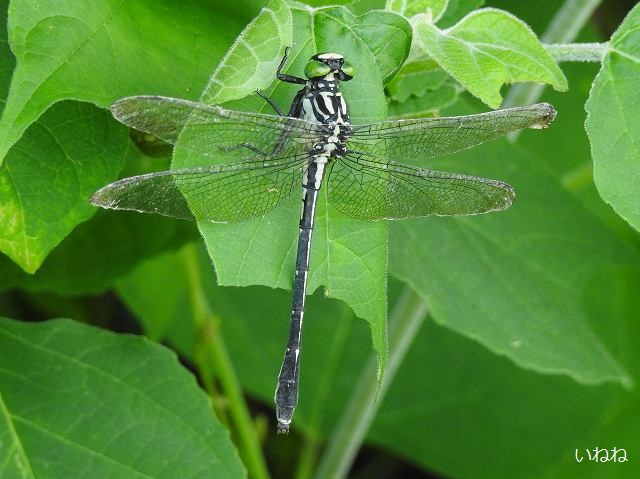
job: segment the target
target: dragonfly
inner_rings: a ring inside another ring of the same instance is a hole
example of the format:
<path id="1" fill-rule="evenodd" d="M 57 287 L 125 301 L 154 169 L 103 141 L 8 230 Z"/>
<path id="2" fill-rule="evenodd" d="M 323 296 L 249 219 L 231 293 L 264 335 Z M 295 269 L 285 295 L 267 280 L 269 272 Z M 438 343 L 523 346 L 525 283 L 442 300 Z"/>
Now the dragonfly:
<path id="1" fill-rule="evenodd" d="M 160 96 L 134 96 L 117 100 L 111 108 L 114 117 L 129 127 L 154 135 L 185 150 L 199 166 L 158 172 L 122 179 L 103 187 L 92 196 L 91 203 L 99 207 L 159 214 L 182 219 L 219 223 L 241 222 L 264 215 L 285 202 L 296 190 L 303 193 L 298 243 L 292 289 L 292 303 L 288 339 L 275 393 L 277 432 L 287 433 L 298 402 L 301 340 L 314 220 L 320 189 L 325 188 L 329 203 L 342 214 L 358 220 L 389 220 L 428 216 L 472 215 L 509 208 L 515 197 L 512 187 L 501 181 L 416 167 L 401 163 L 409 159 L 428 159 L 462 150 L 524 128 L 546 128 L 557 114 L 551 105 L 544 103 L 464 116 L 421 118 L 352 125 L 347 103 L 340 89 L 340 83 L 354 79 L 356 69 L 340 53 L 319 53 L 312 56 L 304 69 L 305 78 L 282 73 L 288 58 L 287 48 L 275 74 L 278 81 L 301 85 L 286 115 L 269 97 L 259 93 L 274 109 L 276 114 L 228 110 L 219 106 Z"/>

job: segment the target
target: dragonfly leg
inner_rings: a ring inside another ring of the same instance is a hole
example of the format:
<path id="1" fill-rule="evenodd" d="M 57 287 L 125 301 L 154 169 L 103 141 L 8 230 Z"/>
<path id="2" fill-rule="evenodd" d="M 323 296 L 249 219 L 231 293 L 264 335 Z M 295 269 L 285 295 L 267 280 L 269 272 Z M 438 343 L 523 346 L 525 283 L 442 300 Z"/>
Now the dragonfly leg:
<path id="1" fill-rule="evenodd" d="M 284 55 L 280 63 L 276 73 L 276 76 L 278 80 L 285 82 L 297 84 L 306 84 L 308 80 L 301 78 L 281 73 L 282 70 L 287 60 L 290 47 L 286 47 Z"/>
<path id="2" fill-rule="evenodd" d="M 275 102 L 269 97 L 265 95 L 258 90 L 254 92 L 263 99 L 276 111 L 279 116 L 285 116 L 285 115 Z"/>

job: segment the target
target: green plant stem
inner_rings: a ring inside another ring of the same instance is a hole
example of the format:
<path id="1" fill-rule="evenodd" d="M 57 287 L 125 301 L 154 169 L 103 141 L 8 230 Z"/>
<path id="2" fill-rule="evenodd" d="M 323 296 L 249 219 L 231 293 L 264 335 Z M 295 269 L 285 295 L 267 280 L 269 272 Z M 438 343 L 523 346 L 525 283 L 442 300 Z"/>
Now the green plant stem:
<path id="1" fill-rule="evenodd" d="M 321 420 L 326 409 L 325 404 L 331 397 L 333 385 L 333 381 L 338 369 L 341 365 L 341 359 L 352 327 L 353 311 L 345 304 L 342 308 L 342 312 L 338 322 L 338 326 L 334 332 L 331 343 L 324 360 L 325 364 L 322 374 L 318 381 L 319 385 L 314 403 L 314 407 L 310 414 L 309 425 L 301 450 L 296 471 L 293 477 L 297 479 L 311 479 L 321 449 L 322 441 L 317 431 L 321 430 Z"/>
<path id="2" fill-rule="evenodd" d="M 390 327 L 390 356 L 382 385 L 379 388 L 376 374 L 377 360 L 373 354 L 362 370 L 359 381 L 354 388 L 350 399 L 336 425 L 319 464 L 315 479 L 335 479 L 346 478 L 358 451 L 381 403 L 395 375 L 427 313 L 427 306 L 424 300 L 408 287 L 405 288 L 389 317 Z"/>
<path id="3" fill-rule="evenodd" d="M 609 43 L 579 43 L 577 44 L 549 44 L 545 45 L 546 50 L 550 53 L 557 62 L 601 62 L 609 47 Z"/>
<path id="4" fill-rule="evenodd" d="M 569 191 L 576 192 L 584 188 L 593 183 L 593 166 L 591 162 L 589 162 L 569 171 L 562 175 L 561 180 L 564 187 Z"/>
<path id="5" fill-rule="evenodd" d="M 248 471 L 250 477 L 258 479 L 269 479 L 269 474 L 253 423 L 237 377 L 234 370 L 219 329 L 220 320 L 213 313 L 205 293 L 202 288 L 197 247 L 193 244 L 186 246 L 184 255 L 188 281 L 188 286 L 194 319 L 198 332 L 198 338 L 200 353 L 205 365 L 199 372 L 205 376 L 210 375 L 214 371 L 226 399 L 229 413 L 237 439 L 239 452 Z M 205 382 L 213 380 L 210 376 Z"/>
<path id="6" fill-rule="evenodd" d="M 547 44 L 565 44 L 573 42 L 602 0 L 566 0 L 558 10 L 551 21 L 545 32 L 541 35 L 540 40 Z M 504 108 L 520 105 L 534 104 L 540 97 L 545 87 L 541 84 L 519 84 L 511 87 L 503 103 Z M 519 136 L 519 132 L 513 132 L 507 136 L 512 142 Z"/>

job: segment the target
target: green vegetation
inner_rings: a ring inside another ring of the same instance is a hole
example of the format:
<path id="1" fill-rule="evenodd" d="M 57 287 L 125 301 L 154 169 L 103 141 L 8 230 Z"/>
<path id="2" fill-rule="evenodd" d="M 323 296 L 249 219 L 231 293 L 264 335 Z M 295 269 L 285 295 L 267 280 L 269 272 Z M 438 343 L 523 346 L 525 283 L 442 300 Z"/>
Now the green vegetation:
<path id="1" fill-rule="evenodd" d="M 626 11 L 600 7 L 598 0 L 521 2 L 466 0 L 360 0 L 332 7 L 316 0 L 309 6 L 287 0 L 223 2 L 204 0 L 190 2 L 97 0 L 75 1 L 0 0 L 3 16 L 0 55 L 0 317 L 0 478 L 148 477 L 262 478 L 419 477 L 427 471 L 447 477 L 639 478 L 640 397 L 635 386 L 640 372 L 640 239 L 640 5 Z M 144 94 L 172 96 L 238 109 L 274 113 L 254 92 L 257 88 L 286 108 L 297 88 L 275 81 L 274 74 L 287 45 L 293 52 L 285 71 L 299 76 L 312 53 L 338 50 L 356 66 L 357 76 L 343 87 L 355 125 L 387 118 L 476 113 L 491 108 L 548 101 L 558 109 L 558 118 L 546 131 L 528 131 L 441 159 L 405 158 L 413 165 L 498 179 L 513 185 L 518 199 L 509 211 L 462 218 L 426 218 L 388 223 L 354 221 L 333 210 L 321 193 L 312 254 L 300 402 L 290 437 L 276 437 L 272 409 L 273 393 L 287 331 L 299 212 L 299 197 L 263 217 L 240 224 L 195 224 L 149 215 L 97 210 L 87 202 L 94 190 L 121 177 L 196 164 L 179 144 L 173 156 L 144 135 L 131 135 L 107 110 L 120 97 Z M 585 450 L 625 448 L 630 462 L 590 462 Z"/>

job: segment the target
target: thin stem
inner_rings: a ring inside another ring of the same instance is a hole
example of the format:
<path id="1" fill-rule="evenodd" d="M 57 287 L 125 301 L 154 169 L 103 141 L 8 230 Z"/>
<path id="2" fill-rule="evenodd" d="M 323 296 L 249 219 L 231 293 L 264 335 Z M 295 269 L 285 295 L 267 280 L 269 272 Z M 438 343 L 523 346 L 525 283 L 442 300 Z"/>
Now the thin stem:
<path id="1" fill-rule="evenodd" d="M 564 187 L 569 191 L 578 191 L 593 183 L 593 166 L 591 162 L 589 162 L 567 172 L 561 177 L 561 181 Z"/>
<path id="2" fill-rule="evenodd" d="M 591 17 L 594 11 L 603 0 L 566 0 L 555 14 L 545 32 L 541 35 L 540 39 L 543 43 L 552 44 L 560 43 L 564 44 L 573 42 L 581 30 Z M 543 84 L 518 84 L 511 87 L 503 103 L 504 108 L 520 105 L 527 105 L 535 103 L 540 97 L 545 87 Z M 520 132 L 513 132 L 507 136 L 512 142 L 519 136 Z"/>
<path id="3" fill-rule="evenodd" d="M 577 44 L 550 44 L 544 45 L 546 50 L 550 53 L 557 62 L 601 62 L 609 47 L 609 43 L 579 43 Z"/>
<path id="4" fill-rule="evenodd" d="M 325 358 L 325 367 L 322 375 L 319 379 L 318 390 L 309 419 L 309 432 L 305 435 L 305 439 L 300 452 L 297 469 L 293 477 L 297 479 L 310 479 L 313 474 L 321 448 L 322 443 L 316 432 L 321 428 L 322 415 L 326 410 L 326 401 L 330 400 L 335 376 L 341 364 L 341 359 L 347 343 L 352 326 L 353 316 L 352 310 L 344 304 L 336 329 L 333 334 L 331 344 Z"/>
<path id="5" fill-rule="evenodd" d="M 388 365 L 382 385 L 378 388 L 376 373 L 377 361 L 373 354 L 363 369 L 349 401 L 337 423 L 318 468 L 315 479 L 335 479 L 346 478 L 374 417 L 414 338 L 427 313 L 427 306 L 424 300 L 407 286 L 389 316 L 390 328 L 390 353 Z"/>
<path id="6" fill-rule="evenodd" d="M 189 294 L 194 317 L 194 321 L 198 330 L 198 354 L 203 362 L 202 367 L 198 364 L 199 373 L 206 378 L 205 384 L 213 382 L 212 378 L 214 370 L 226 398 L 229 414 L 238 443 L 239 451 L 250 477 L 260 479 L 268 479 L 269 475 L 266 464 L 249 411 L 236 375 L 219 330 L 220 320 L 213 313 L 205 292 L 202 287 L 197 247 L 193 244 L 185 246 L 183 257 L 186 270 Z"/>

